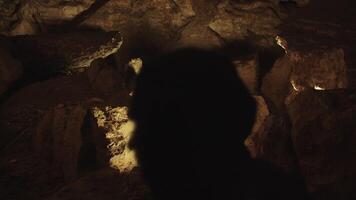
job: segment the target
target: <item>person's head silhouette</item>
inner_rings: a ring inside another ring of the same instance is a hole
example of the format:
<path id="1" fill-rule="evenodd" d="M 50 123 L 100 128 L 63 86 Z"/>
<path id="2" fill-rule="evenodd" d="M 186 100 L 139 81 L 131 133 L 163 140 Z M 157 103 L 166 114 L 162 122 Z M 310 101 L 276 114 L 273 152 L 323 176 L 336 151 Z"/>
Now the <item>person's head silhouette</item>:
<path id="1" fill-rule="evenodd" d="M 136 131 L 130 142 L 130 147 L 136 151 L 137 158 L 145 179 L 152 191 L 155 199 L 185 200 L 210 199 L 218 200 L 235 199 L 263 200 L 268 199 L 282 200 L 283 199 L 304 200 L 308 198 L 303 180 L 298 176 L 294 177 L 288 176 L 276 167 L 267 162 L 251 160 L 243 143 L 250 131 L 255 119 L 256 107 L 255 101 L 238 77 L 232 63 L 222 55 L 212 52 L 195 49 L 182 49 L 162 56 L 145 63 L 138 78 L 136 88 L 129 113 L 130 118 L 136 122 Z"/>
<path id="2" fill-rule="evenodd" d="M 255 102 L 236 74 L 233 64 L 225 57 L 212 52 L 194 49 L 184 49 L 167 54 L 145 64 L 137 80 L 137 85 L 129 114 L 136 123 L 136 131 L 129 145 L 135 150 L 142 171 L 156 198 L 163 199 L 184 199 L 213 198 L 217 195 L 221 195 L 221 190 L 229 191 L 232 179 L 237 171 L 249 157 L 242 143 L 249 133 L 255 118 L 256 107 Z"/>

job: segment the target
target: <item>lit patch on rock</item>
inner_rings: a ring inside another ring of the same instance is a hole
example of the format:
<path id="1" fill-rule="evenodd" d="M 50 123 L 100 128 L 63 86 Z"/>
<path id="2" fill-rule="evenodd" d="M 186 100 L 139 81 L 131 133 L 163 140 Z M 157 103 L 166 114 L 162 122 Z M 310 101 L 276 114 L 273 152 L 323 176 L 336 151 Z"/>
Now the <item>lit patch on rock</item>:
<path id="1" fill-rule="evenodd" d="M 317 85 L 315 85 L 314 88 L 316 90 L 325 90 L 325 88 L 323 88 Z"/>
<path id="2" fill-rule="evenodd" d="M 287 41 L 283 38 L 277 35 L 275 38 L 276 42 L 279 46 L 283 48 L 286 54 L 288 53 L 287 50 L 288 44 L 287 46 Z"/>
<path id="3" fill-rule="evenodd" d="M 110 143 L 107 147 L 110 152 L 112 156 L 110 160 L 110 166 L 119 170 L 122 172 L 128 172 L 138 165 L 137 163 L 134 151 L 130 150 L 127 145 L 130 138 L 135 128 L 135 123 L 128 119 L 128 114 L 127 116 L 128 108 L 126 107 L 118 107 L 114 108 L 110 107 L 107 107 L 103 110 L 95 106 L 92 110 L 93 114 L 97 121 L 98 126 L 103 128 L 108 131 L 106 133 L 106 137 Z"/>
<path id="4" fill-rule="evenodd" d="M 142 68 L 143 64 L 143 63 L 142 59 L 138 58 L 136 58 L 132 59 L 129 63 L 129 66 L 134 70 L 136 74 L 139 74 Z"/>
<path id="5" fill-rule="evenodd" d="M 294 80 L 291 80 L 290 82 L 294 90 L 294 91 L 298 92 L 304 90 L 304 87 L 297 85 Z"/>

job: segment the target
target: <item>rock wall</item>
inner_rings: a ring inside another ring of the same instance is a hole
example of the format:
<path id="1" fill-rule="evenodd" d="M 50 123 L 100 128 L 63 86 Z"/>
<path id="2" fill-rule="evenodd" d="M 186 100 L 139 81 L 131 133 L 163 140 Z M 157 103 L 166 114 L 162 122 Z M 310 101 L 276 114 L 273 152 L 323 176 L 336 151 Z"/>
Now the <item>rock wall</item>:
<path id="1" fill-rule="evenodd" d="M 356 27 L 342 16 L 340 10 L 350 13 L 352 1 L 342 0 L 333 9 L 331 1 L 307 0 L 281 1 L 277 0 L 253 1 L 231 0 L 145 0 L 141 1 L 131 0 L 72 0 L 68 1 L 48 0 L 17 1 L 0 0 L 0 32 L 5 42 L 0 44 L 0 128 L 6 132 L 1 136 L 8 149 L 16 150 L 16 138 L 21 137 L 24 133 L 33 136 L 31 141 L 37 156 L 49 163 L 49 170 L 67 180 L 73 180 L 84 174 L 78 172 L 78 166 L 88 166 L 84 162 L 95 162 L 98 168 L 109 167 L 110 154 L 117 158 L 112 160 L 114 166 L 126 172 L 134 169 L 134 163 L 131 159 L 131 154 L 125 151 L 128 136 L 119 129 L 127 120 L 112 119 L 118 109 L 127 107 L 134 84 L 135 74 L 129 62 L 133 59 L 141 58 L 144 66 L 145 59 L 173 49 L 190 46 L 223 52 L 233 60 L 237 73 L 255 98 L 258 106 L 257 119 L 252 131 L 245 143 L 253 158 L 267 160 L 289 173 L 302 172 L 309 189 L 319 199 L 355 199 L 355 172 L 353 159 L 355 138 L 354 117 L 356 77 L 355 61 Z M 93 108 L 106 108 L 112 108 L 101 112 L 105 119 L 101 130 L 92 115 L 89 123 L 87 118 Z M 33 118 L 31 122 L 34 128 L 23 121 Z M 108 139 L 112 140 L 112 148 L 107 148 Z M 333 15 L 324 13 L 334 9 Z M 9 162 L 0 158 L 0 164 Z M 346 21 L 337 21 L 340 16 Z M 114 133 L 111 138 L 104 135 Z M 95 157 L 95 161 L 90 161 L 90 157 Z M 318 8 L 320 4 L 325 10 Z"/>

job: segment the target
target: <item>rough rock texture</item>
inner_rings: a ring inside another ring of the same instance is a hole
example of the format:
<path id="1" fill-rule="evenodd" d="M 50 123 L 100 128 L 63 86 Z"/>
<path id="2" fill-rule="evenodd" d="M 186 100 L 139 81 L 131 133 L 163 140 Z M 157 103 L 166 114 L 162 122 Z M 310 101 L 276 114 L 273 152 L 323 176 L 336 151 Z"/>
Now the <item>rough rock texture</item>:
<path id="1" fill-rule="evenodd" d="M 255 55 L 252 59 L 244 60 L 238 60 L 234 61 L 234 65 L 236 66 L 237 73 L 240 78 L 248 89 L 251 94 L 256 94 L 258 90 L 259 81 L 258 76 L 258 60 Z"/>
<path id="2" fill-rule="evenodd" d="M 347 67 L 345 61 L 343 50 L 333 48 L 319 47 L 321 48 L 308 51 L 293 51 L 289 49 L 287 51 L 288 53 L 283 57 L 277 60 L 270 71 L 266 75 L 263 80 L 261 90 L 263 94 L 268 100 L 272 102 L 273 109 L 281 111 L 285 110 L 285 100 L 292 90 L 300 91 L 306 88 L 312 88 L 316 90 L 326 90 L 342 88 L 348 88 L 348 80 Z"/>
<path id="3" fill-rule="evenodd" d="M 216 14 L 217 9 L 216 8 L 216 1 L 194 0 L 196 1 L 191 1 L 192 7 L 194 11 L 195 15 L 190 22 L 186 26 L 182 28 L 181 35 L 179 39 L 175 45 L 179 48 L 180 47 L 184 47 L 188 46 L 189 47 L 193 46 L 195 47 L 211 49 L 212 48 L 220 48 L 223 44 L 223 42 L 219 36 L 213 31 L 209 28 L 209 24 Z"/>
<path id="4" fill-rule="evenodd" d="M 121 35 L 117 32 L 68 32 L 70 33 L 52 34 L 48 34 L 32 36 L 18 36 L 12 38 L 12 43 L 13 51 L 22 62 L 26 71 L 36 74 L 47 73 L 52 73 L 60 71 L 72 70 L 76 70 L 89 67 L 90 63 L 97 58 L 104 58 L 116 52 L 120 47 L 122 43 Z"/>
<path id="5" fill-rule="evenodd" d="M 172 49 L 189 46 L 225 51 L 232 43 L 238 43 L 230 51 L 238 73 L 258 103 L 257 119 L 252 132 L 245 142 L 253 158 L 267 160 L 288 172 L 295 172 L 300 168 L 307 180 L 309 188 L 320 199 L 356 199 L 354 192 L 355 185 L 354 132 L 355 99 L 353 92 L 334 90 L 340 88 L 356 88 L 356 52 L 354 48 L 356 43 L 355 0 L 341 0 L 337 2 L 330 0 L 211 0 L 96 0 L 42 0 L 20 1 L 0 0 L 0 33 L 12 37 L 13 54 L 22 62 L 25 73 L 35 81 L 50 78 L 44 81 L 24 86 L 1 100 L 0 115 L 0 199 L 81 199 L 143 199 L 145 195 L 137 194 L 143 185 L 134 181 L 136 177 L 131 153 L 127 151 L 128 129 L 131 125 L 125 115 L 135 76 L 130 77 L 127 63 L 131 60 L 139 57 L 144 63 L 147 57 Z M 0 80 L 5 79 L 7 83 L 1 82 L 0 94 L 20 76 L 14 68 L 2 64 L 7 54 L 0 51 Z M 121 170 L 121 174 L 109 170 L 91 171 L 96 167 L 108 167 L 111 158 L 112 165 Z M 58 75 L 58 71 L 86 68 L 92 66 L 84 73 L 62 74 Z M 78 176 L 84 176 L 69 184 L 59 181 L 64 178 L 71 179 Z M 282 54 L 276 52 L 284 49 L 286 55 L 279 58 Z M 32 153 L 33 141 L 38 153 Z M 104 33 L 99 29 L 115 32 Z M 119 52 L 115 51 L 123 42 Z"/>
<path id="6" fill-rule="evenodd" d="M 22 73 L 22 67 L 20 62 L 14 59 L 12 55 L 9 53 L 9 49 L 4 46 L 0 43 L 0 96 L 17 80 L 21 77 Z"/>
<path id="7" fill-rule="evenodd" d="M 7 35 L 22 35 L 35 34 L 41 32 L 46 32 L 51 26 L 63 24 L 68 21 L 73 20 L 77 16 L 87 9 L 93 4 L 94 0 L 77 0 L 71 1 L 49 0 L 34 0 L 30 1 L 22 1 L 20 5 L 19 1 L 4 1 L 3 7 L 0 5 L 1 8 L 5 8 L 7 12 L 4 12 L 6 17 L 2 22 L 3 26 L 0 26 L 0 32 L 1 32 Z"/>
<path id="8" fill-rule="evenodd" d="M 354 159 L 355 155 L 356 133 L 356 129 L 354 125 L 356 108 L 356 97 L 354 91 L 341 90 L 323 91 L 306 90 L 295 95 L 293 99 L 288 104 L 288 110 L 293 124 L 292 131 L 293 141 L 296 151 L 302 172 L 306 178 L 309 188 L 317 194 L 323 199 L 355 199 L 355 194 L 354 190 L 355 186 L 354 180 L 356 175 L 355 167 L 356 163 Z"/>
<path id="9" fill-rule="evenodd" d="M 59 105 L 45 114 L 43 119 L 39 123 L 36 134 L 34 136 L 34 147 L 37 154 L 43 159 L 50 163 L 56 176 L 62 177 L 66 180 L 70 180 L 75 179 L 78 175 L 80 152 L 82 145 L 82 135 L 81 130 L 86 111 L 81 105 L 68 107 L 63 105 Z"/>
<path id="10" fill-rule="evenodd" d="M 119 70 L 115 68 L 115 66 L 108 64 L 108 60 L 102 59 L 98 59 L 93 61 L 89 68 L 86 72 L 91 88 L 94 92 L 96 96 L 99 96 L 107 102 L 112 102 L 113 98 L 120 99 L 125 95 L 121 92 L 124 88 L 124 76 Z"/>
<path id="11" fill-rule="evenodd" d="M 134 152 L 128 148 L 128 142 L 133 132 L 134 128 L 134 123 L 128 119 L 127 113 L 128 109 L 127 107 L 119 107 L 113 108 L 109 107 L 105 107 L 105 109 L 101 109 L 95 106 L 92 110 L 93 116 L 95 117 L 98 127 L 103 127 L 106 131 L 106 138 L 109 142 L 107 148 L 111 155 L 110 162 L 110 166 L 117 169 L 122 172 L 129 172 L 133 170 L 133 168 L 137 167 L 137 163 Z"/>
<path id="12" fill-rule="evenodd" d="M 65 186 L 55 193 L 49 200 L 67 200 L 90 199 L 98 199 L 105 200 L 124 199 L 131 200 L 146 199 L 150 199 L 152 198 L 149 191 L 138 172 L 134 172 L 134 176 L 127 174 L 120 173 L 116 170 L 110 169 L 103 169 L 92 173 L 72 183 Z"/>
<path id="13" fill-rule="evenodd" d="M 262 150 L 260 150 L 261 147 L 257 146 L 256 142 L 255 137 L 258 137 L 258 132 L 260 132 L 263 127 L 262 127 L 265 122 L 269 116 L 270 115 L 270 111 L 268 109 L 267 105 L 262 96 L 254 96 L 257 106 L 257 110 L 256 119 L 254 125 L 253 125 L 251 133 L 247 139 L 246 137 L 245 144 L 248 149 L 252 157 L 257 157 L 260 151 L 264 151 Z"/>
<path id="14" fill-rule="evenodd" d="M 285 109 L 284 103 L 286 98 L 289 94 L 291 89 L 290 76 L 292 72 L 292 67 L 286 55 L 285 57 L 278 59 L 275 63 L 270 71 L 266 75 L 263 79 L 261 89 L 262 94 L 271 102 L 272 109 L 281 111 Z"/>
<path id="15" fill-rule="evenodd" d="M 296 88 L 301 88 L 301 89 L 306 87 L 313 88 L 317 90 L 334 89 L 347 87 L 347 67 L 345 62 L 344 53 L 343 49 L 327 48 L 322 48 L 316 49 L 309 52 L 290 52 L 291 55 L 289 57 L 290 61 L 289 65 L 292 66 L 292 71 L 291 80 Z"/>
<path id="16" fill-rule="evenodd" d="M 0 3 L 0 32 L 10 29 L 11 25 L 19 19 L 18 13 L 17 13 L 20 2 L 20 0 L 1 0 Z"/>
<path id="17" fill-rule="evenodd" d="M 292 144 L 290 128 L 290 124 L 287 117 L 282 114 L 272 114 L 262 96 L 255 96 L 257 104 L 257 113 L 256 120 L 251 133 L 247 139 L 245 140 L 245 144 L 253 158 L 266 160 L 271 162 L 285 171 L 288 172 L 297 171 L 297 166 L 295 153 Z"/>
<path id="18" fill-rule="evenodd" d="M 281 22 L 281 15 L 278 7 L 274 3 L 270 2 L 255 1 L 247 3 L 239 3 L 232 1 L 226 0 L 218 4 L 218 13 L 208 26 L 226 41 L 242 40 L 246 39 L 263 46 L 268 46 L 274 43 L 274 39 L 278 33 L 277 27 Z"/>
<path id="19" fill-rule="evenodd" d="M 146 0 L 142 1 L 126 0 L 123 1 L 116 0 L 108 2 L 104 5 L 95 13 L 91 17 L 84 21 L 81 25 L 85 27 L 97 27 L 106 31 L 119 30 L 123 35 L 126 41 L 132 46 L 138 45 L 138 48 L 145 48 L 154 49 L 152 45 L 164 47 L 174 39 L 178 38 L 180 29 L 184 27 L 191 19 L 195 14 L 192 8 L 191 1 L 187 0 Z M 137 44 L 135 40 L 140 41 Z"/>

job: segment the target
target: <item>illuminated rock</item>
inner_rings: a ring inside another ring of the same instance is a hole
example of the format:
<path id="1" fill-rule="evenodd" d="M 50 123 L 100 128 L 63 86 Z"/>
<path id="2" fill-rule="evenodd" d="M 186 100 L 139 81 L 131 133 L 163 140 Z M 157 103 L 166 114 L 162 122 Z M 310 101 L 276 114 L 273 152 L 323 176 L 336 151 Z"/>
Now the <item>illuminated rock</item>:
<path id="1" fill-rule="evenodd" d="M 294 82 L 296 87 L 309 88 L 313 88 L 317 90 L 322 90 L 343 88 L 347 88 L 348 84 L 347 75 L 347 66 L 345 62 L 344 52 L 342 49 L 334 48 L 321 48 L 309 51 L 303 52 L 298 51 L 294 51 L 289 54 L 288 58 L 292 67 L 293 71 L 290 79 Z"/>
<path id="2" fill-rule="evenodd" d="M 254 42 L 263 46 L 268 46 L 274 43 L 274 39 L 278 32 L 277 26 L 281 24 L 281 19 L 279 15 L 279 7 L 271 2 L 254 1 L 245 3 L 237 3 L 233 1 L 225 0 L 218 4 L 218 13 L 208 26 L 225 40 L 229 41 L 240 40 L 248 39 Z"/>
<path id="3" fill-rule="evenodd" d="M 25 72 L 29 73 L 33 76 L 47 76 L 54 73 L 70 71 L 83 70 L 89 67 L 92 61 L 99 58 L 104 58 L 116 52 L 120 47 L 122 43 L 121 35 L 117 32 L 68 32 L 70 33 L 56 34 L 47 34 L 32 36 L 22 36 L 12 37 L 12 50 L 23 64 Z"/>
<path id="4" fill-rule="evenodd" d="M 4 34 L 13 36 L 16 35 L 32 35 L 47 30 L 47 26 L 59 25 L 63 24 L 68 21 L 72 20 L 81 13 L 86 10 L 92 5 L 95 0 L 81 0 L 71 1 L 49 0 L 37 0 L 27 1 L 19 4 L 17 0 L 12 3 L 5 1 L 7 3 L 1 4 L 4 1 L 0 1 L 0 9 L 8 9 L 9 14 L 4 13 L 7 20 L 1 20 L 0 23 L 3 22 L 3 26 L 0 25 L 0 32 L 4 33 Z M 9 16 L 7 15 L 12 14 Z M 10 24 L 8 23 L 13 22 Z"/>
<path id="5" fill-rule="evenodd" d="M 87 27 L 99 27 L 106 31 L 113 31 L 120 30 L 126 40 L 132 44 L 130 45 L 137 45 L 142 48 L 143 43 L 142 40 L 149 43 L 148 46 L 155 44 L 163 45 L 167 45 L 166 42 L 171 40 L 179 35 L 179 30 L 189 23 L 195 14 L 193 10 L 191 0 L 146 0 L 142 1 L 128 0 L 122 0 L 120 1 L 109 1 L 104 5 L 89 18 L 80 25 Z"/>
<path id="6" fill-rule="evenodd" d="M 261 128 L 269 116 L 270 114 L 267 105 L 262 96 L 254 96 L 255 99 L 257 104 L 257 110 L 256 119 L 254 125 L 253 125 L 251 133 L 247 139 L 246 137 L 245 144 L 249 151 L 252 157 L 256 158 L 262 151 L 263 153 L 263 149 L 258 142 L 262 142 L 262 140 L 258 137 L 260 137 L 259 133 L 262 132 Z"/>
<path id="7" fill-rule="evenodd" d="M 344 199 L 350 199 L 354 192 L 354 187 L 356 175 L 356 163 L 354 158 L 356 155 L 354 148 L 356 144 L 356 130 L 355 126 L 356 98 L 354 91 L 342 90 L 336 90 L 316 91 L 311 89 L 307 89 L 298 93 L 287 106 L 292 125 L 292 134 L 293 142 L 301 170 L 306 179 L 309 189 L 319 195 L 326 196 L 331 199 L 339 198 Z"/>
<path id="8" fill-rule="evenodd" d="M 343 50 L 335 48 L 324 48 L 320 47 L 319 49 L 315 49 L 304 52 L 289 49 L 287 54 L 283 57 L 277 60 L 272 68 L 263 79 L 261 90 L 265 97 L 272 101 L 277 110 L 284 110 L 286 99 L 292 91 L 295 92 L 300 92 L 308 88 L 311 88 L 315 90 L 328 90 L 344 88 L 348 88 L 348 80 L 347 67 L 345 61 Z"/>
<path id="9" fill-rule="evenodd" d="M 109 142 L 108 149 L 111 153 L 110 166 L 117 169 L 122 172 L 130 172 L 133 168 L 137 166 L 136 158 L 134 152 L 128 148 L 128 142 L 130 138 L 133 133 L 135 126 L 133 122 L 129 120 L 127 115 L 128 107 L 118 107 L 114 108 L 108 107 L 102 110 L 96 106 L 92 110 L 93 114 L 97 121 L 98 127 L 103 127 L 106 131 L 106 137 Z"/>

